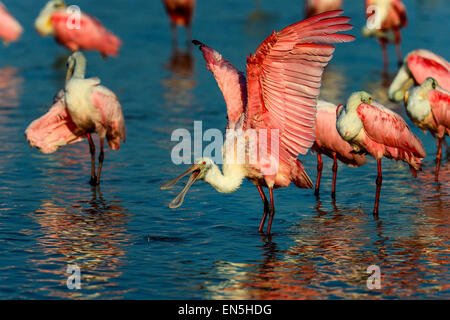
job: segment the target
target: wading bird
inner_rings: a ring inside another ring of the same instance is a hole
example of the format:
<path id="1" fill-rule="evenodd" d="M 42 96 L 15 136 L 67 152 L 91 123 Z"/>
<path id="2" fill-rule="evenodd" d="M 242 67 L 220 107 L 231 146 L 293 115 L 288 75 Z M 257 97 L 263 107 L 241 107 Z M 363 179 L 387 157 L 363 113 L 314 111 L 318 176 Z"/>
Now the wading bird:
<path id="1" fill-rule="evenodd" d="M 432 135 L 437 139 L 437 151 L 436 160 L 435 179 L 438 180 L 442 153 L 442 142 L 446 135 L 450 136 L 450 92 L 441 88 L 436 80 L 432 78 L 427 78 L 421 85 L 414 88 L 405 94 L 405 104 L 408 115 L 415 125 L 416 125 L 423 130 L 429 130 Z"/>
<path id="2" fill-rule="evenodd" d="M 10 14 L 4 5 L 0 1 L 0 40 L 1 38 L 6 45 L 10 42 L 17 41 L 23 31 L 23 29 L 19 22 Z"/>
<path id="3" fill-rule="evenodd" d="M 342 162 L 353 167 L 358 167 L 366 163 L 365 155 L 355 154 L 351 146 L 347 141 L 343 140 L 337 131 L 336 126 L 336 112 L 337 106 L 331 103 L 322 100 L 318 100 L 315 124 L 315 142 L 311 149 L 317 153 L 317 175 L 315 191 L 315 195 L 318 196 L 320 187 L 321 176 L 323 167 L 322 157 L 321 155 L 323 154 L 333 159 L 333 172 L 332 195 L 333 199 L 335 196 L 337 171 L 338 167 L 337 161 L 338 159 Z"/>
<path id="4" fill-rule="evenodd" d="M 300 188 L 312 188 L 313 184 L 306 173 L 301 162 L 297 158 L 299 154 L 305 154 L 314 142 L 314 126 L 316 102 L 320 87 L 323 70 L 332 57 L 335 48 L 331 43 L 354 41 L 354 36 L 335 33 L 353 28 L 348 24 L 349 18 L 340 16 L 344 11 L 331 11 L 299 22 L 273 33 L 263 41 L 254 54 L 247 57 L 247 78 L 216 51 L 198 41 L 193 41 L 201 50 L 206 61 L 206 68 L 212 72 L 225 99 L 228 117 L 227 134 L 223 149 L 223 163 L 222 170 L 208 158 L 196 159 L 191 167 L 183 174 L 160 188 L 165 189 L 172 187 L 182 176 L 192 173 L 183 191 L 169 204 L 172 208 L 180 206 L 189 187 L 196 181 L 201 179 L 210 184 L 219 192 L 228 193 L 237 190 L 245 177 L 256 185 L 264 204 L 264 211 L 259 227 L 259 232 L 263 230 L 267 214 L 269 217 L 267 231 L 270 234 L 275 211 L 273 192 L 273 188 L 286 187 L 292 182 Z M 253 130 L 257 132 L 256 141 L 229 139 L 229 132 L 239 132 L 240 129 L 245 133 Z M 236 149 L 254 150 L 258 154 L 257 161 L 246 161 L 253 156 L 252 151 L 246 152 L 246 159 L 242 164 L 234 159 Z M 264 134 L 271 142 L 266 151 L 252 148 L 265 139 Z M 263 191 L 262 187 L 268 187 L 270 196 L 270 205 Z M 274 140 L 279 148 L 271 148 Z"/>
<path id="5" fill-rule="evenodd" d="M 175 48 L 177 45 L 177 26 L 185 27 L 186 31 L 186 39 L 188 43 L 191 38 L 191 27 L 192 19 L 195 7 L 195 0 L 163 0 L 164 5 L 170 20 L 171 24 L 172 36 L 172 41 Z"/>
<path id="6" fill-rule="evenodd" d="M 395 44 L 399 65 L 403 62 L 400 45 L 401 39 L 400 29 L 406 27 L 407 23 L 407 16 L 405 7 L 401 0 L 366 0 L 366 11 L 368 23 L 363 29 L 363 35 L 367 37 L 376 37 L 382 47 L 384 72 L 387 72 L 389 64 L 387 48 L 387 43 L 391 42 Z"/>
<path id="7" fill-rule="evenodd" d="M 305 15 L 306 17 L 310 17 L 324 12 L 330 11 L 337 10 L 341 9 L 343 0 L 306 0 L 305 3 Z"/>
<path id="8" fill-rule="evenodd" d="M 395 102 L 402 101 L 407 90 L 414 85 L 420 85 L 423 81 L 429 77 L 431 77 L 435 79 L 443 89 L 450 91 L 450 63 L 443 58 L 430 51 L 422 49 L 418 49 L 411 52 L 406 56 L 403 64 L 389 87 L 388 94 L 389 99 Z"/>
<path id="9" fill-rule="evenodd" d="M 425 151 L 421 142 L 411 131 L 403 118 L 399 115 L 374 101 L 372 97 L 369 93 L 361 91 L 353 93 L 349 98 L 344 108 L 341 104 L 337 109 L 337 118 L 336 127 L 342 138 L 351 144 L 355 152 L 362 153 L 367 153 L 374 157 L 377 161 L 378 175 L 376 181 L 377 187 L 375 200 L 374 215 L 378 215 L 378 207 L 382 180 L 381 159 L 384 157 L 391 159 L 400 160 L 408 163 L 412 174 L 416 177 L 416 171 L 421 171 L 421 161 L 426 155 Z"/>
<path id="10" fill-rule="evenodd" d="M 105 87 L 101 86 L 98 78 L 85 78 L 86 60 L 82 52 L 75 52 L 68 59 L 68 68 L 65 89 L 60 91 L 54 99 L 54 104 L 46 114 L 32 122 L 24 132 L 31 147 L 38 147 L 42 153 L 52 153 L 62 146 L 79 141 L 86 137 L 90 145 L 91 163 L 91 186 L 100 184 L 100 178 L 104 156 L 104 138 L 106 137 L 110 149 L 119 150 L 121 140 L 125 141 L 126 130 L 121 106 L 115 94 Z M 97 133 L 100 137 L 100 148 L 98 169 L 97 174 L 95 168 L 95 145 L 92 138 L 92 133 Z"/>
<path id="11" fill-rule="evenodd" d="M 99 51 L 104 58 L 108 56 L 117 56 L 122 41 L 116 36 L 103 27 L 101 23 L 95 18 L 83 13 L 77 11 L 78 9 L 67 7 L 63 0 L 50 0 L 41 11 L 38 17 L 35 21 L 35 29 L 41 36 L 54 35 L 56 41 L 67 48 L 72 51 L 77 51 L 81 49 L 86 50 L 92 50 Z"/>

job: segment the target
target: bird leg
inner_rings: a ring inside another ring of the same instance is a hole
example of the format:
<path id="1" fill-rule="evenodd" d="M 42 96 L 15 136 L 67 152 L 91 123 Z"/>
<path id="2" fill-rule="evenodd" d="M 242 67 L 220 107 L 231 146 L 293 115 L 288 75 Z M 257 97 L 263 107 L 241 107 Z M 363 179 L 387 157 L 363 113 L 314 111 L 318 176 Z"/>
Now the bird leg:
<path id="1" fill-rule="evenodd" d="M 401 39 L 401 35 L 399 29 L 395 29 L 394 31 L 396 39 L 395 46 L 396 47 L 398 67 L 401 67 L 402 63 L 403 65 L 403 61 L 400 44 Z"/>
<path id="2" fill-rule="evenodd" d="M 97 171 L 97 175 L 96 184 L 99 185 L 100 183 L 100 179 L 102 168 L 104 157 L 104 138 L 100 138 L 100 148 L 99 159 L 98 157 L 99 162 Z"/>
<path id="3" fill-rule="evenodd" d="M 381 160 L 382 159 L 377 159 L 377 163 L 378 175 L 376 181 L 377 186 L 376 191 L 375 201 L 375 205 L 373 213 L 374 216 L 378 216 L 378 209 L 379 203 L 380 193 L 382 182 Z"/>
<path id="4" fill-rule="evenodd" d="M 389 63 L 387 47 L 386 42 L 385 40 L 381 40 L 379 41 L 382 49 L 383 61 L 383 71 L 384 73 L 388 73 L 389 67 Z"/>
<path id="5" fill-rule="evenodd" d="M 323 163 L 321 155 L 318 151 L 317 154 L 317 177 L 316 181 L 315 192 L 314 193 L 317 198 L 319 195 L 320 183 L 323 166 Z"/>
<path id="6" fill-rule="evenodd" d="M 267 230 L 267 234 L 270 234 L 271 232 L 271 228 L 273 220 L 275 214 L 275 210 L 273 196 L 273 188 L 270 188 L 269 186 L 270 204 L 269 218 Z"/>
<path id="7" fill-rule="evenodd" d="M 436 163 L 435 176 L 435 180 L 438 181 L 440 166 L 442 154 L 442 142 L 443 138 L 438 138 L 437 141 L 437 148 Z"/>
<path id="8" fill-rule="evenodd" d="M 333 168 L 332 166 L 333 176 L 332 191 L 331 195 L 333 199 L 335 198 L 336 184 L 337 171 L 338 167 L 337 160 L 337 156 L 335 152 L 333 154 Z"/>
<path id="9" fill-rule="evenodd" d="M 177 49 L 178 45 L 177 27 L 175 23 L 171 23 L 171 27 L 172 41 L 172 46 L 174 50 Z"/>
<path id="10" fill-rule="evenodd" d="M 95 145 L 92 138 L 90 134 L 88 132 L 87 136 L 90 148 L 91 160 L 91 177 L 90 184 L 92 185 L 96 185 L 97 177 L 96 179 L 95 168 Z"/>
<path id="11" fill-rule="evenodd" d="M 264 212 L 259 226 L 258 231 L 261 233 L 263 229 L 267 215 L 267 214 L 269 211 L 269 204 L 267 199 L 261 186 L 257 186 L 257 188 L 263 201 L 264 205 Z"/>

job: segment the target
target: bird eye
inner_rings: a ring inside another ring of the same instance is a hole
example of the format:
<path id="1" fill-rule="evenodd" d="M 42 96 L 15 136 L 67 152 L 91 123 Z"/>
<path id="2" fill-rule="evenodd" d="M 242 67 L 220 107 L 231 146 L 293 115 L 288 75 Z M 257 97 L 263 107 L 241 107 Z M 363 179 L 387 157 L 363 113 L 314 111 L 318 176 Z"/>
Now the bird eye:
<path id="1" fill-rule="evenodd" d="M 436 89 L 437 84 L 436 81 L 433 81 L 432 84 L 432 88 L 435 89 Z"/>
<path id="2" fill-rule="evenodd" d="M 205 165 L 206 165 L 206 161 L 203 161 L 202 164 Z"/>

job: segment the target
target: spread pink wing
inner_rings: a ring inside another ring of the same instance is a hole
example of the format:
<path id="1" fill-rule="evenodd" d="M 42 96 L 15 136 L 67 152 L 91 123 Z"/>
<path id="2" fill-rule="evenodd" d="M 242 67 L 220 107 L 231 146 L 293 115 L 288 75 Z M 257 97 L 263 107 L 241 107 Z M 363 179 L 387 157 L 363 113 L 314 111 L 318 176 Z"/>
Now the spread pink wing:
<path id="1" fill-rule="evenodd" d="M 37 147 L 42 153 L 53 153 L 62 146 L 83 140 L 81 133 L 73 122 L 68 112 L 64 102 L 62 90 L 52 106 L 46 114 L 32 122 L 27 128 L 25 132 L 26 138 L 31 147 Z"/>
<path id="2" fill-rule="evenodd" d="M 439 133 L 442 135 L 445 133 L 450 136 L 450 92 L 440 89 L 428 91 L 427 98 L 430 103 L 432 110 L 433 116 L 438 126 Z"/>
<path id="3" fill-rule="evenodd" d="M 126 130 L 121 106 L 115 94 L 108 89 L 102 86 L 96 86 L 93 91 L 92 98 L 93 103 L 99 112 L 103 126 L 106 130 L 106 136 L 109 147 L 113 150 L 119 150 L 121 140 L 125 142 Z"/>
<path id="4" fill-rule="evenodd" d="M 420 84 L 428 77 L 432 77 L 437 80 L 440 86 L 446 90 L 450 90 L 450 63 L 443 58 L 427 50 L 419 49 L 421 50 L 416 50 L 409 54 L 407 60 L 408 68 L 413 75 L 417 83 Z"/>
<path id="5" fill-rule="evenodd" d="M 424 158 L 426 155 L 425 151 L 421 142 L 412 132 L 402 117 L 381 105 L 373 103 L 373 105 L 362 103 L 357 107 L 357 113 L 363 124 L 364 129 L 367 135 L 373 140 L 386 146 L 400 149 L 406 152 L 411 153 L 420 158 Z"/>
<path id="6" fill-rule="evenodd" d="M 301 154 L 305 154 L 314 142 L 314 126 L 316 102 L 319 92 L 323 70 L 332 57 L 334 46 L 326 43 L 348 42 L 354 40 L 353 36 L 341 34 L 335 32 L 348 30 L 352 28 L 347 17 L 339 17 L 344 11 L 330 11 L 307 19 L 287 27 L 277 33 L 273 32 L 258 48 L 255 54 L 247 59 L 247 72 L 248 102 L 246 116 L 246 127 L 258 129 L 278 129 L 280 140 L 279 147 L 281 160 L 289 161 Z"/>
<path id="7" fill-rule="evenodd" d="M 0 38 L 6 41 L 16 41 L 20 36 L 23 31 L 22 27 L 16 19 L 9 13 L 4 5 L 0 1 Z"/>
<path id="8" fill-rule="evenodd" d="M 98 50 L 104 55 L 117 56 L 122 41 L 116 36 L 103 27 L 101 23 L 93 17 L 82 13 L 80 20 L 80 28 L 76 28 L 73 20 L 68 20 L 72 17 L 70 14 L 63 12 L 57 12 L 52 15 L 52 23 L 55 31 L 55 35 L 58 41 L 73 51 L 78 50 L 79 48 L 87 50 Z"/>
<path id="9" fill-rule="evenodd" d="M 247 100 L 247 91 L 245 75 L 234 67 L 231 63 L 222 57 L 217 51 L 194 39 L 193 43 L 199 45 L 199 49 L 202 51 L 206 64 L 206 68 L 212 72 L 223 95 L 227 106 L 228 123 L 227 128 L 234 129 L 242 114 L 246 108 Z"/>

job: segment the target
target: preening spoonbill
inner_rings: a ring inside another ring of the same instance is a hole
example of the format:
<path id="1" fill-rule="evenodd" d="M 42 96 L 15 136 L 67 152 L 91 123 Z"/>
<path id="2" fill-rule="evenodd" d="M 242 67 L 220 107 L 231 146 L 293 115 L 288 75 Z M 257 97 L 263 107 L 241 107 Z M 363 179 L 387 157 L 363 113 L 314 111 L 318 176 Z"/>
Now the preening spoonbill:
<path id="1" fill-rule="evenodd" d="M 382 180 L 381 159 L 384 157 L 391 159 L 400 160 L 409 164 L 411 172 L 415 178 L 417 170 L 421 170 L 421 161 L 426 155 L 425 151 L 421 142 L 411 131 L 403 118 L 399 115 L 374 101 L 372 97 L 369 93 L 361 91 L 353 93 L 348 99 L 344 108 L 341 104 L 337 109 L 337 118 L 336 127 L 342 138 L 351 144 L 355 152 L 362 153 L 368 153 L 377 160 L 378 177 L 376 181 L 377 187 L 375 200 L 374 215 L 378 215 L 378 207 Z"/>
<path id="2" fill-rule="evenodd" d="M 366 163 L 365 155 L 355 154 L 351 145 L 340 136 L 336 128 L 336 112 L 337 106 L 323 100 L 318 100 L 315 124 L 315 142 L 311 149 L 317 153 L 317 175 L 315 191 L 315 195 L 318 196 L 320 187 L 321 176 L 323 167 L 322 157 L 321 155 L 323 154 L 333 159 L 333 172 L 332 195 L 333 199 L 335 196 L 337 171 L 338 167 L 337 161 L 338 159 L 342 162 L 353 167 L 358 167 Z"/>
<path id="3" fill-rule="evenodd" d="M 407 15 L 405 7 L 401 0 L 366 0 L 366 11 L 368 23 L 363 29 L 363 35 L 367 37 L 376 37 L 382 47 L 384 71 L 387 72 L 389 63 L 388 62 L 388 54 L 386 46 L 390 42 L 395 44 L 399 66 L 402 62 L 402 57 L 400 45 L 401 39 L 400 29 L 406 27 L 407 23 Z"/>
<path id="4" fill-rule="evenodd" d="M 433 78 L 427 78 L 421 85 L 414 88 L 405 94 L 405 104 L 408 115 L 415 125 L 416 125 L 423 130 L 429 130 L 436 139 L 437 141 L 437 151 L 436 160 L 435 179 L 438 181 L 440 164 L 442 155 L 442 142 L 446 135 L 450 136 L 450 92 L 445 90 L 439 86 L 438 82 Z"/>
<path id="5" fill-rule="evenodd" d="M 245 177 L 256 185 L 264 204 L 264 211 L 259 227 L 259 232 L 263 230 L 267 214 L 269 218 L 266 232 L 270 234 L 275 211 L 273 192 L 273 188 L 286 187 L 292 182 L 299 188 L 312 188 L 313 184 L 306 173 L 301 162 L 297 158 L 299 154 L 306 154 L 314 142 L 314 126 L 316 102 L 320 87 L 323 70 L 332 57 L 335 48 L 331 43 L 354 41 L 354 36 L 335 33 L 353 28 L 347 22 L 351 19 L 340 16 L 344 11 L 331 11 L 301 21 L 272 34 L 263 41 L 254 54 L 247 57 L 247 78 L 217 52 L 199 41 L 193 41 L 201 50 L 206 61 L 206 66 L 213 74 L 223 94 L 227 107 L 228 122 L 227 133 L 241 130 L 245 134 L 253 130 L 259 142 L 245 140 L 226 139 L 223 149 L 223 163 L 222 170 L 208 158 L 196 159 L 191 167 L 183 174 L 160 188 L 166 189 L 172 186 L 185 175 L 191 173 L 189 180 L 179 195 L 171 202 L 170 207 L 177 207 L 181 205 L 185 195 L 191 185 L 200 179 L 212 185 L 217 191 L 226 193 L 236 191 Z M 235 149 L 243 149 L 247 151 L 244 163 L 235 160 Z M 259 148 L 259 143 L 266 138 L 270 140 L 266 152 Z M 270 196 L 270 205 L 262 188 L 267 186 Z M 257 161 L 246 161 L 254 156 L 249 149 L 258 154 Z M 278 148 L 271 147 L 274 139 Z M 275 149 L 275 153 L 270 152 Z"/>
<path id="6" fill-rule="evenodd" d="M 418 49 L 411 52 L 406 56 L 403 64 L 397 73 L 389 88 L 388 93 L 389 99 L 395 102 L 402 101 L 406 92 L 411 87 L 415 85 L 420 85 L 423 81 L 429 77 L 431 77 L 435 79 L 443 89 L 450 91 L 450 63 L 440 56 L 430 51 L 422 49 Z"/>
<path id="7" fill-rule="evenodd" d="M 92 50 L 99 51 L 105 59 L 108 55 L 117 56 L 120 47 L 122 43 L 120 39 L 109 31 L 96 19 L 84 13 L 78 12 L 67 7 L 63 0 L 50 0 L 41 11 L 35 22 L 35 28 L 38 33 L 44 36 L 50 35 L 54 35 L 56 41 L 67 48 L 72 51 L 77 51 L 81 49 L 86 50 Z"/>
<path id="8" fill-rule="evenodd" d="M 17 41 L 23 31 L 23 29 L 19 22 L 10 14 L 4 5 L 0 1 L 0 39 L 6 44 L 10 42 Z"/>
<path id="9" fill-rule="evenodd" d="M 85 78 L 86 60 L 82 52 L 75 52 L 68 59 L 68 68 L 65 89 L 60 91 L 55 98 L 53 105 L 46 114 L 32 122 L 24 132 L 31 147 L 38 147 L 42 153 L 52 153 L 62 146 L 79 141 L 86 137 L 90 145 L 91 161 L 91 186 L 100 184 L 100 178 L 104 156 L 104 137 L 112 150 L 119 150 L 121 140 L 125 141 L 126 130 L 121 106 L 115 94 L 105 87 L 101 86 L 98 78 Z M 97 174 L 95 168 L 95 145 L 92 138 L 92 133 L 97 133 L 100 137 L 100 148 L 98 169 Z"/>

